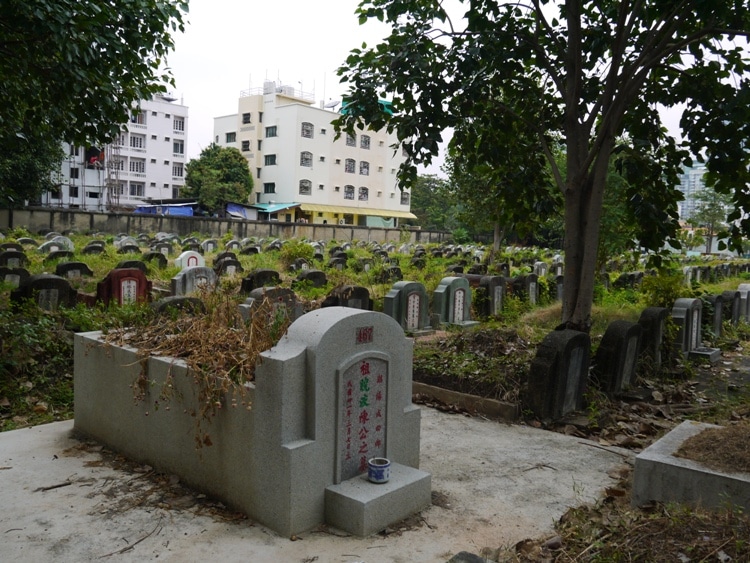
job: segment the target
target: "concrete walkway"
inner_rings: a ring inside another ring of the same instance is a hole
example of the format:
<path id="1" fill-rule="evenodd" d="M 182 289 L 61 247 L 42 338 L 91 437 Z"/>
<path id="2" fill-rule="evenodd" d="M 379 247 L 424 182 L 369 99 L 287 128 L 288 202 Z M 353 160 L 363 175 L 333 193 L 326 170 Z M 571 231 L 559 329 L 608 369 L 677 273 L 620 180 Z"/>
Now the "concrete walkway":
<path id="1" fill-rule="evenodd" d="M 399 529 L 365 538 L 348 537 L 333 529 L 313 530 L 291 541 L 247 520 L 229 521 L 197 509 L 196 495 L 175 499 L 141 473 L 116 469 L 99 451 L 72 438 L 72 420 L 0 434 L 0 527 L 3 560 L 77 562 L 107 559 L 119 561 L 326 562 L 443 562 L 459 551 L 479 552 L 483 547 L 494 549 L 526 539 L 552 536 L 554 523 L 568 508 L 597 500 L 605 487 L 615 484 L 607 473 L 635 457 L 629 450 L 602 448 L 593 442 L 524 426 L 510 425 L 422 408 L 421 468 L 431 473 L 434 504 Z"/>

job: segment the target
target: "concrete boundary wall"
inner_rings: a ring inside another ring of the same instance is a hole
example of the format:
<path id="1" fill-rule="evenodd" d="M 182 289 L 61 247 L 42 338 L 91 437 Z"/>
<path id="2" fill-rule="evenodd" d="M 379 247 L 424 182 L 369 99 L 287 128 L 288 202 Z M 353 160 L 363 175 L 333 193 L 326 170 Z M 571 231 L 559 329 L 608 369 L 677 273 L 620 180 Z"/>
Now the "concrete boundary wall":
<path id="1" fill-rule="evenodd" d="M 97 232 L 115 234 L 123 232 L 128 234 L 166 232 L 186 236 L 192 233 L 202 233 L 209 237 L 219 238 L 230 232 L 238 239 L 249 237 L 267 237 L 284 239 L 301 238 L 320 240 L 389 242 L 432 243 L 440 243 L 450 239 L 451 235 L 445 232 L 358 226 L 354 225 L 329 225 L 279 222 L 275 221 L 253 221 L 197 217 L 138 215 L 130 213 L 111 213 L 64 209 L 38 208 L 29 207 L 15 210 L 0 209 L 0 229 L 24 228 L 33 233 L 55 231 L 60 232 L 75 231 L 83 234 Z M 405 233 L 409 233 L 409 241 L 402 240 Z"/>

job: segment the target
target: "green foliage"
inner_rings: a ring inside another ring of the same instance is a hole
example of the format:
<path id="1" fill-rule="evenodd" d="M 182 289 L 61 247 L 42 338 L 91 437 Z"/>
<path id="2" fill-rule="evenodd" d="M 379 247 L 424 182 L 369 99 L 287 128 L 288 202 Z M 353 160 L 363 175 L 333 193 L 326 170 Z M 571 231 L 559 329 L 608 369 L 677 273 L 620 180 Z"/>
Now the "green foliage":
<path id="1" fill-rule="evenodd" d="M 253 187 L 253 180 L 246 160 L 238 149 L 231 147 L 221 147 L 213 143 L 202 151 L 198 159 L 191 160 L 186 167 L 185 188 L 181 191 L 184 197 L 197 199 L 200 204 L 211 211 L 222 212 L 226 202 L 233 202 L 246 204 Z"/>
<path id="2" fill-rule="evenodd" d="M 452 239 L 454 243 L 459 244 L 464 244 L 472 241 L 467 230 L 462 227 L 460 227 L 453 230 L 452 235 Z"/>
<path id="3" fill-rule="evenodd" d="M 417 220 L 409 220 L 409 222 L 418 225 L 427 230 L 448 231 L 458 226 L 455 216 L 457 212 L 456 201 L 451 192 L 450 184 L 445 180 L 434 175 L 421 175 L 416 178 L 411 190 L 410 210 L 417 216 Z"/>
<path id="4" fill-rule="evenodd" d="M 285 268 L 289 268 L 294 261 L 300 258 L 302 258 L 310 262 L 313 260 L 315 251 L 312 245 L 298 239 L 293 240 L 288 240 L 282 245 L 280 253 L 280 261 Z"/>
<path id="5" fill-rule="evenodd" d="M 3 31 L 0 41 L 0 97 L 3 101 L 3 110 L 0 116 L 0 137 L 8 138 L 17 133 L 32 133 L 35 140 L 46 135 L 51 139 L 85 142 L 111 140 L 119 133 L 121 125 L 128 121 L 131 104 L 165 90 L 173 81 L 164 68 L 166 56 L 173 47 L 172 32 L 184 31 L 183 14 L 187 12 L 187 1 L 132 0 L 114 5 L 106 0 L 5 0 L 0 15 L 0 27 Z"/>
<path id="6" fill-rule="evenodd" d="M 11 208 L 23 206 L 26 200 L 34 203 L 43 192 L 56 189 L 53 180 L 53 172 L 58 171 L 64 155 L 60 143 L 54 138 L 40 134 L 32 128 L 26 128 L 26 132 L 16 131 L 4 131 L 0 126 L 0 208 Z"/>
<path id="7" fill-rule="evenodd" d="M 645 276 L 642 281 L 641 288 L 644 305 L 649 306 L 672 308 L 676 299 L 683 297 L 689 297 L 691 292 L 684 284 L 684 278 L 680 272 L 665 270 L 654 276 Z"/>

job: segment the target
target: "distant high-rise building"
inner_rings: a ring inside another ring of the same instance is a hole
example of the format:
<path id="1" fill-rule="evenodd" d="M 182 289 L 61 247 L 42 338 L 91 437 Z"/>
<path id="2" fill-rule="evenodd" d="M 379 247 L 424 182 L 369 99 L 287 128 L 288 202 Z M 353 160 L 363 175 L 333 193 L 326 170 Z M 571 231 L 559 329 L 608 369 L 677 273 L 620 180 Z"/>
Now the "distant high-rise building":
<path id="1" fill-rule="evenodd" d="M 410 192 L 399 190 L 397 172 L 405 157 L 400 148 L 394 149 L 397 140 L 395 135 L 366 128 L 336 139 L 332 123 L 347 106 L 339 102 L 319 103 L 316 107 L 312 94 L 301 92 L 290 86 L 279 86 L 273 82 L 266 82 L 261 89 L 241 92 L 237 114 L 214 118 L 214 140 L 217 145 L 238 148 L 247 160 L 255 182 L 255 192 L 249 203 L 262 206 L 283 221 L 395 227 L 400 219 L 417 218 L 410 211 Z M 383 111 L 390 111 L 390 104 L 383 101 Z"/>
<path id="2" fill-rule="evenodd" d="M 64 148 L 67 155 L 54 179 L 58 189 L 42 194 L 42 205 L 93 210 L 111 210 L 135 208 L 146 200 L 158 200 L 178 198 L 184 183 L 188 126 L 188 107 L 174 103 L 176 98 L 163 94 L 150 100 L 142 100 L 132 111 L 129 123 L 123 125 L 122 132 L 114 142 L 105 146 L 76 146 L 65 143 Z"/>
<path id="3" fill-rule="evenodd" d="M 680 176 L 680 181 L 679 190 L 683 192 L 684 196 L 684 200 L 679 203 L 679 215 L 681 220 L 686 221 L 692 217 L 695 213 L 699 204 L 695 195 L 705 188 L 704 177 L 706 173 L 706 167 L 703 165 L 697 165 L 692 167 L 684 167 L 683 172 Z"/>

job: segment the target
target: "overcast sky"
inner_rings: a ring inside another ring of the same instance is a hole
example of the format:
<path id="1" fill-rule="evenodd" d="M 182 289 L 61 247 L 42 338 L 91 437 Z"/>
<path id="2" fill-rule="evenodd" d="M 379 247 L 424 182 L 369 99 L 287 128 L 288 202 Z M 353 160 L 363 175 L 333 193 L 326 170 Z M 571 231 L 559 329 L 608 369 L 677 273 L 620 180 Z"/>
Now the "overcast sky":
<path id="1" fill-rule="evenodd" d="M 190 0 L 190 10 L 185 34 L 175 34 L 175 49 L 168 59 L 176 84 L 173 94 L 189 109 L 187 158 L 195 158 L 212 141 L 214 117 L 236 113 L 239 95 L 242 90 L 262 87 L 264 80 L 273 80 L 314 94 L 316 101 L 340 100 L 345 90 L 334 71 L 343 63 L 351 49 L 358 47 L 365 41 L 372 46 L 387 35 L 388 29 L 378 22 L 368 22 L 360 27 L 354 12 L 360 0 L 337 0 L 333 2 L 318 2 L 310 0 L 274 0 L 267 2 L 240 0 Z"/>

